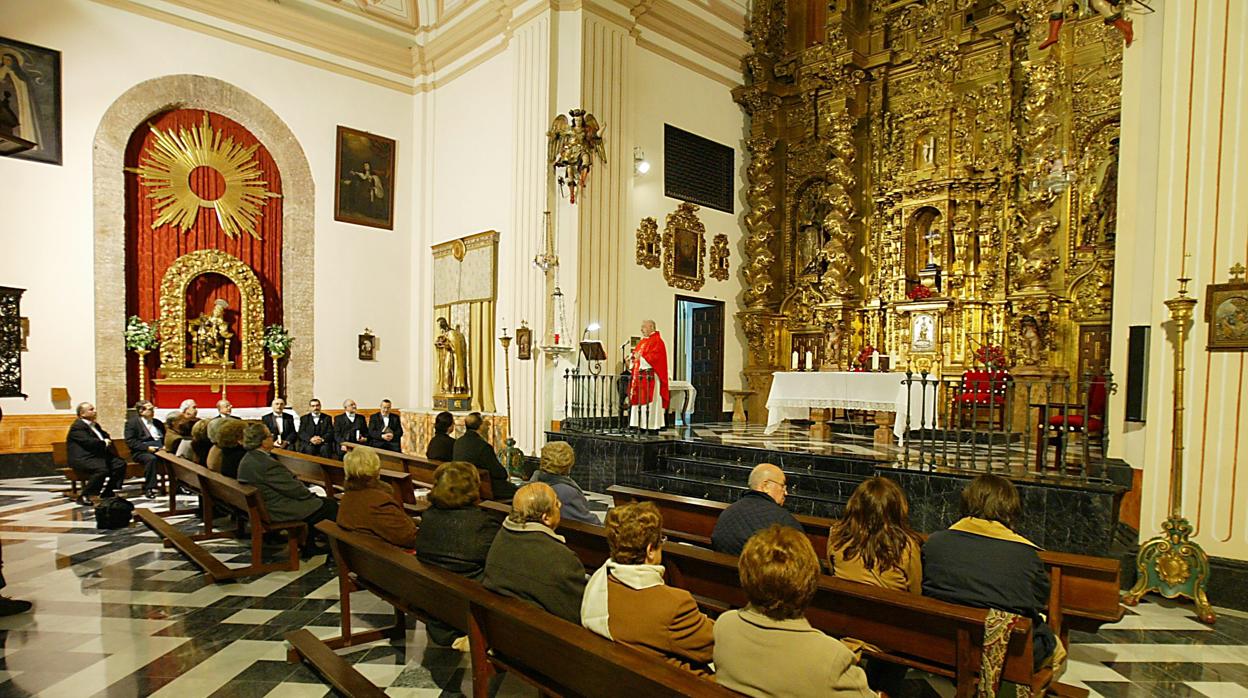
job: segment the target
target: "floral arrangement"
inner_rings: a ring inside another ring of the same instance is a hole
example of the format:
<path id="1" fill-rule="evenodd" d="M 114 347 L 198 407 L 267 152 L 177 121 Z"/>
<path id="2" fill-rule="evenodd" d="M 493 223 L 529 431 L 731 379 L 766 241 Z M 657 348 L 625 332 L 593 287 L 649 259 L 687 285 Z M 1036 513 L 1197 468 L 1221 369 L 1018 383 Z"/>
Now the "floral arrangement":
<path id="1" fill-rule="evenodd" d="M 127 321 L 124 333 L 125 345 L 128 350 L 135 351 L 152 351 L 159 343 L 156 332 L 150 324 L 144 321 L 136 315 L 131 315 Z"/>
<path id="2" fill-rule="evenodd" d="M 858 372 L 864 372 L 870 370 L 870 358 L 878 351 L 868 342 L 860 351 L 855 358 L 854 363 L 853 371 Z"/>
<path id="3" fill-rule="evenodd" d="M 1004 349 L 1000 346 L 989 344 L 985 344 L 974 350 L 974 357 L 976 362 L 982 364 L 990 370 L 1002 369 L 1007 367 L 1007 361 Z"/>
<path id="4" fill-rule="evenodd" d="M 927 286 L 920 284 L 912 288 L 906 293 L 906 297 L 911 300 L 921 300 L 929 298 L 933 296 L 932 290 Z"/>
<path id="5" fill-rule="evenodd" d="M 266 350 L 271 356 L 278 357 L 286 356 L 293 341 L 285 327 L 278 324 L 274 324 L 266 327 L 264 331 L 263 345 Z"/>

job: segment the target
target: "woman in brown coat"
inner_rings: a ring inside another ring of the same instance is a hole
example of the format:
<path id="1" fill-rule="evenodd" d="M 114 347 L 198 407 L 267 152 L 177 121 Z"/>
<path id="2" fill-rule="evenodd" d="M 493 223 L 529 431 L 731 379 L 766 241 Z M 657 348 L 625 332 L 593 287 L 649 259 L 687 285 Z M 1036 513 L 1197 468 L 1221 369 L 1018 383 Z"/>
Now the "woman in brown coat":
<path id="1" fill-rule="evenodd" d="M 695 600 L 688 591 L 664 585 L 662 515 L 651 501 L 614 507 L 607 515 L 605 523 L 611 557 L 589 580 L 582 601 L 581 612 L 582 624 L 591 631 L 615 641 L 664 658 L 677 665 L 703 675 L 709 675 L 714 643 L 714 622 L 700 611 Z"/>
<path id="2" fill-rule="evenodd" d="M 410 549 L 415 548 L 416 536 L 416 527 L 414 522 L 395 498 L 390 487 L 378 479 L 381 466 L 379 455 L 371 448 L 363 446 L 350 450 L 344 457 L 345 482 L 343 495 L 337 515 L 337 524 L 345 530 L 371 535 L 398 547 Z"/>

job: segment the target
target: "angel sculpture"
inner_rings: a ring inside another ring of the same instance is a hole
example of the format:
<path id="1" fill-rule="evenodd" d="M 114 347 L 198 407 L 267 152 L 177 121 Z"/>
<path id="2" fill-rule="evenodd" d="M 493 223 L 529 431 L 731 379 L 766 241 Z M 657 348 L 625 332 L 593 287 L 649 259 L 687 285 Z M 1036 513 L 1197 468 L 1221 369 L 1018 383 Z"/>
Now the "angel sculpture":
<path id="1" fill-rule="evenodd" d="M 1084 13 L 1093 10 L 1102 17 L 1105 24 L 1114 26 L 1121 34 L 1127 48 L 1132 44 L 1134 35 L 1132 22 L 1124 16 L 1124 11 L 1129 4 L 1139 4 L 1148 12 L 1155 11 L 1143 0 L 1076 0 L 1053 0 L 1049 18 L 1049 32 L 1046 40 L 1039 45 L 1038 49 L 1043 50 L 1057 43 L 1061 29 L 1065 20 L 1067 8 L 1073 5 L 1081 6 Z"/>
<path id="2" fill-rule="evenodd" d="M 570 203 L 575 204 L 577 189 L 585 187 L 595 157 L 607 163 L 602 135 L 603 129 L 594 116 L 581 109 L 573 109 L 568 113 L 571 118 L 562 114 L 556 117 L 548 133 L 548 162 L 558 170 L 564 168 L 557 180 L 561 189 L 566 184 L 570 191 Z"/>

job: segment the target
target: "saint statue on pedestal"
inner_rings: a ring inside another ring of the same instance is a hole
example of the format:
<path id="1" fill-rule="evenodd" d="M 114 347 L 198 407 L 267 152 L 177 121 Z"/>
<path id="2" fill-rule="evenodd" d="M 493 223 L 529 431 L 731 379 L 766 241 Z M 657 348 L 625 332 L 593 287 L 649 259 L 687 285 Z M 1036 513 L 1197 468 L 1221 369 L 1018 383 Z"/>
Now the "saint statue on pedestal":
<path id="1" fill-rule="evenodd" d="M 438 362 L 437 384 L 439 393 L 446 395 L 462 395 L 468 393 L 466 342 L 462 332 L 452 327 L 446 318 L 438 318 L 439 334 L 435 340 Z"/>
<path id="2" fill-rule="evenodd" d="M 191 335 L 192 345 L 193 363 L 197 365 L 201 364 L 219 366 L 228 362 L 230 340 L 234 336 L 230 329 L 224 315 L 229 303 L 223 299 L 216 299 L 211 313 L 201 314 L 199 318 L 188 322 L 188 331 Z"/>

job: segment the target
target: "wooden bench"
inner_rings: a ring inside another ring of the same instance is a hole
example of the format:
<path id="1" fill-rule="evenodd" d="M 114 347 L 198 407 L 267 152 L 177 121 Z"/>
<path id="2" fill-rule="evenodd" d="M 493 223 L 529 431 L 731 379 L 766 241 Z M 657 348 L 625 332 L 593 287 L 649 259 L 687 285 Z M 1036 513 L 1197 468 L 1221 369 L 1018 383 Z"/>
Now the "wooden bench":
<path id="1" fill-rule="evenodd" d="M 959 698 L 973 695 L 980 667 L 986 610 L 966 607 L 916 595 L 856 583 L 821 574 L 818 591 L 806 615 L 814 627 L 836 638 L 851 637 L 880 648 L 863 650 L 869 656 L 922 670 L 954 680 Z M 669 541 L 664 547 L 663 560 L 669 585 L 690 591 L 710 615 L 747 605 L 746 595 L 740 585 L 736 557 Z M 1045 690 L 1061 695 L 1082 696 L 1088 692 L 1071 686 L 1052 683 L 1052 671 L 1045 669 L 1034 673 L 1030 621 L 1024 619 L 1015 627 L 1002 672 L 1004 679 L 1033 687 L 1033 694 Z M 564 520 L 557 531 L 588 570 L 597 569 L 610 556 L 604 527 Z M 479 506 L 502 517 L 510 510 L 498 502 L 484 502 Z"/>
<path id="2" fill-rule="evenodd" d="M 393 469 L 410 473 L 414 481 L 432 489 L 434 479 L 433 476 L 438 466 L 442 465 L 444 461 L 438 461 L 410 454 L 379 449 L 375 449 L 379 455 L 384 465 L 388 464 Z M 480 496 L 483 501 L 494 499 L 488 470 L 478 468 L 480 480 Z M 348 448 L 355 448 L 356 444 L 344 444 Z"/>
<path id="3" fill-rule="evenodd" d="M 176 479 L 200 495 L 203 529 L 199 534 L 189 535 L 171 525 L 158 514 L 148 509 L 137 509 L 141 521 L 164 539 L 166 544 L 176 548 L 203 570 L 211 583 L 280 570 L 298 570 L 300 545 L 306 537 L 307 525 L 303 521 L 277 522 L 271 520 L 257 489 L 166 452 L 160 452 L 157 456 L 165 461 L 170 471 L 176 473 Z M 234 520 L 235 530 L 226 532 L 214 530 L 214 508 L 221 504 L 246 514 L 249 524 L 251 543 L 251 564 L 237 569 L 228 568 L 198 542 L 206 540 L 240 537 L 242 521 Z M 287 534 L 288 555 L 284 562 L 263 563 L 263 539 L 266 532 L 283 532 Z"/>
<path id="4" fill-rule="evenodd" d="M 1049 624 L 1067 646 L 1071 629 L 1095 633 L 1103 624 L 1120 621 L 1126 611 L 1120 603 L 1120 564 L 1113 559 L 1040 550 L 1039 555 L 1049 572 L 1051 590 L 1047 611 Z M 607 489 L 617 505 L 634 501 L 650 501 L 655 503 L 663 513 L 665 527 L 690 534 L 684 537 L 670 536 L 674 539 L 698 544 L 696 539 L 709 538 L 719 514 L 730 505 L 714 501 L 616 485 Z M 817 517 L 797 516 L 820 557 L 826 558 L 828 532 L 833 520 Z"/>
<path id="5" fill-rule="evenodd" d="M 343 463 L 332 459 L 275 448 L 271 453 L 277 460 L 303 482 L 320 486 L 331 496 L 339 499 L 345 486 L 346 475 Z M 417 500 L 413 476 L 405 471 L 382 469 L 379 474 L 380 480 L 390 486 L 394 498 L 413 516 L 419 516 L 428 506 L 426 502 Z"/>
<path id="6" fill-rule="evenodd" d="M 511 671 L 547 696 L 654 696 L 687 695 L 727 696 L 737 694 L 638 651 L 612 642 L 524 602 L 493 594 L 476 582 L 433 566 L 421 564 L 414 556 L 367 536 L 345 531 L 332 522 L 319 522 L 318 527 L 329 538 L 339 569 L 343 626 L 343 635 L 322 642 L 328 650 L 384 638 L 401 639 L 406 633 L 405 615 L 409 613 L 425 620 L 432 618 L 463 631 L 470 637 L 474 696 L 487 697 L 492 677 L 501 671 Z M 349 628 L 349 595 L 354 588 L 367 589 L 396 608 L 396 624 L 390 628 L 355 634 Z M 292 645 L 290 658 L 327 662 L 318 671 L 332 671 L 333 660 L 307 649 L 306 640 L 303 648 Z"/>
<path id="7" fill-rule="evenodd" d="M 70 489 L 62 491 L 64 495 L 72 499 L 77 499 L 79 495 L 79 483 L 85 480 L 68 464 L 67 444 L 63 441 L 52 443 L 52 458 L 54 466 L 70 482 Z M 113 439 L 113 444 L 119 457 L 126 462 L 126 478 L 140 478 L 145 476 L 145 469 L 143 465 L 133 461 L 131 452 L 124 439 Z"/>

